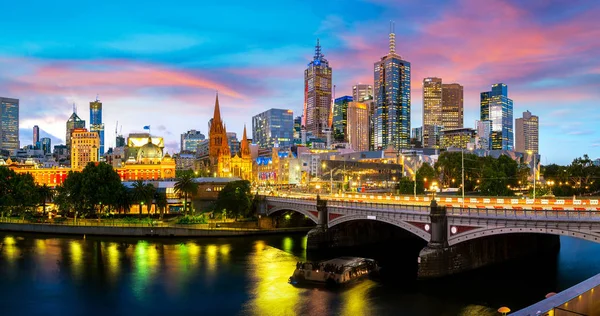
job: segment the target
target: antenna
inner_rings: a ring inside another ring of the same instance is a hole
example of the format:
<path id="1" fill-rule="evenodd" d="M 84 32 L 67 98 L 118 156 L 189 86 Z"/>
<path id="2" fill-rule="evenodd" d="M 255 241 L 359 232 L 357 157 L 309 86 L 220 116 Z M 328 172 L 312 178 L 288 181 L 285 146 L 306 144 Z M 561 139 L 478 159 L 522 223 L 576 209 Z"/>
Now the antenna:
<path id="1" fill-rule="evenodd" d="M 73 114 L 74 112 L 76 115 L 76 107 L 74 102 L 72 105 Z"/>
<path id="2" fill-rule="evenodd" d="M 395 42 L 395 32 L 394 34 L 395 25 L 393 21 L 390 21 L 390 25 L 389 42 L 389 50 L 390 54 L 395 54 L 396 43 Z"/>
<path id="3" fill-rule="evenodd" d="M 96 98 L 96 102 L 100 101 L 99 100 L 99 95 L 97 94 Z"/>
<path id="4" fill-rule="evenodd" d="M 319 60 L 322 56 L 321 51 L 320 41 L 317 37 L 317 42 L 315 48 L 315 54 L 314 58 L 315 60 Z"/>

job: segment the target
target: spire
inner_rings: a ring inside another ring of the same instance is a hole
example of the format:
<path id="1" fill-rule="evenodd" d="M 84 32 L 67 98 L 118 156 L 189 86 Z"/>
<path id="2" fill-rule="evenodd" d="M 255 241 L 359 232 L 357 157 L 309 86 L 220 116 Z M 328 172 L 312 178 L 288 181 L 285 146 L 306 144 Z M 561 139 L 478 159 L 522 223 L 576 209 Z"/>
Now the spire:
<path id="1" fill-rule="evenodd" d="M 250 156 L 250 150 L 248 142 L 246 129 L 246 125 L 244 123 L 243 135 L 240 150 L 240 156 L 243 158 L 247 156 Z"/>
<path id="2" fill-rule="evenodd" d="M 395 25 L 393 21 L 390 21 L 390 25 L 389 42 L 389 51 L 390 55 L 392 55 L 396 53 L 395 50 L 396 46 L 395 39 L 395 32 L 394 34 Z"/>
<path id="3" fill-rule="evenodd" d="M 321 52 L 321 48 L 319 39 L 317 37 L 317 42 L 315 48 L 315 53 L 314 60 L 320 60 L 323 56 Z"/>
<path id="4" fill-rule="evenodd" d="M 218 91 L 216 94 L 215 106 L 214 109 L 213 120 L 213 124 L 219 124 L 221 121 L 220 111 L 219 104 L 218 95 Z"/>

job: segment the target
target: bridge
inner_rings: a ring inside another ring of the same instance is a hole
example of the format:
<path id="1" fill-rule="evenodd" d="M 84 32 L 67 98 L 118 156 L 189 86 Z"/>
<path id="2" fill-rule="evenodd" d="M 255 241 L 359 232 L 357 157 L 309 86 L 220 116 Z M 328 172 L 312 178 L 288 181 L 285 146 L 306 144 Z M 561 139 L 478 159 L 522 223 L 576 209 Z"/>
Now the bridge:
<path id="1" fill-rule="evenodd" d="M 482 264 L 481 258 L 471 258 L 476 264 L 465 262 L 462 267 L 450 268 L 447 264 L 438 262 L 446 260 L 448 264 L 457 258 L 469 261 L 465 257 L 472 256 L 473 242 L 478 244 L 476 248 L 485 250 L 488 246 L 499 247 L 516 251 L 514 239 L 489 244 L 490 238 L 518 234 L 522 239 L 524 235 L 536 234 L 541 235 L 569 236 L 600 243 L 600 211 L 591 203 L 585 208 L 570 203 L 571 207 L 565 207 L 563 202 L 561 207 L 497 207 L 462 207 L 458 205 L 438 205 L 437 201 L 432 201 L 430 206 L 425 203 L 415 205 L 402 203 L 395 198 L 378 198 L 365 201 L 350 201 L 332 197 L 323 200 L 319 197 L 277 196 L 264 196 L 261 211 L 262 215 L 271 215 L 280 211 L 293 211 L 305 215 L 317 224 L 317 228 L 309 234 L 308 247 L 327 247 L 327 237 L 323 238 L 324 233 L 343 223 L 354 221 L 373 221 L 382 222 L 396 226 L 427 242 L 427 247 L 421 251 L 419 272 L 421 277 L 432 277 L 455 273 L 497 261 L 497 254 Z M 425 265 L 438 266 L 428 273 Z M 323 242 L 320 244 L 311 242 L 311 238 Z M 538 247 L 537 240 L 535 245 L 529 243 L 530 247 Z"/>

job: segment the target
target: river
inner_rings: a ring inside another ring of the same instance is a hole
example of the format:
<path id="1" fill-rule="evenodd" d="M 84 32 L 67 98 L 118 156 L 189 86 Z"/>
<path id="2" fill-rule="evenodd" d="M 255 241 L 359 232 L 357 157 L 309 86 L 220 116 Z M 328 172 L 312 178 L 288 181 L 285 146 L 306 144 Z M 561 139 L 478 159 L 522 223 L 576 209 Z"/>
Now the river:
<path id="1" fill-rule="evenodd" d="M 406 252 L 401 244 L 378 251 L 372 256 L 381 261 L 386 273 L 381 280 L 366 280 L 348 288 L 335 290 L 296 288 L 286 283 L 297 262 L 306 259 L 306 237 L 299 235 L 283 235 L 225 238 L 181 239 L 155 239 L 141 240 L 126 238 L 48 236 L 0 233 L 0 315 L 306 315 L 496 315 L 497 307 L 507 306 L 514 310 L 535 302 L 549 292 L 562 290 L 600 272 L 600 245 L 566 237 L 561 238 L 561 249 L 558 255 L 541 257 L 485 269 L 442 280 L 422 282 L 415 280 L 414 248 Z M 311 255 L 310 259 L 322 259 L 329 255 Z"/>

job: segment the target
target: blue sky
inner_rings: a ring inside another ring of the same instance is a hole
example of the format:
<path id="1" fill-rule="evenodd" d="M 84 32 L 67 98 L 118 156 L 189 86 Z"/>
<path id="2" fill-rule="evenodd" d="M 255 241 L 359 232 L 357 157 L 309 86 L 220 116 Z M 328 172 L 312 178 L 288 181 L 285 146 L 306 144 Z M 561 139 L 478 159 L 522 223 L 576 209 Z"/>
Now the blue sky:
<path id="1" fill-rule="evenodd" d="M 270 108 L 287 108 L 300 115 L 303 101 L 303 71 L 313 54 L 316 38 L 320 38 L 324 52 L 332 67 L 338 97 L 350 93 L 352 83 L 373 83 L 373 63 L 387 52 L 387 35 L 390 19 L 396 22 L 397 52 L 412 63 L 412 126 L 421 126 L 421 82 L 424 77 L 437 76 L 448 82 L 462 83 L 465 90 L 465 126 L 472 127 L 479 114 L 478 103 L 479 92 L 488 90 L 492 83 L 501 82 L 508 84 L 516 119 L 525 109 L 540 117 L 540 148 L 543 162 L 567 163 L 586 152 L 593 158 L 600 158 L 600 136 L 596 123 L 600 117 L 600 25 L 600 4 L 596 1 L 528 1 L 428 1 L 345 1 L 228 1 L 223 3 L 199 1 L 91 2 L 71 1 L 49 2 L 44 1 L 10 2 L 2 5 L 4 14 L 0 24 L 0 95 L 21 99 L 21 144 L 30 144 L 33 125 L 39 125 L 43 132 L 52 135 L 54 144 L 64 141 L 65 123 L 75 102 L 82 119 L 89 120 L 89 103 L 98 94 L 103 102 L 107 146 L 114 145 L 114 132 L 117 120 L 125 133 L 142 130 L 143 125 L 151 125 L 153 134 L 164 136 L 169 152 L 177 151 L 179 135 L 189 129 L 197 129 L 207 134 L 207 123 L 212 113 L 215 91 L 219 90 L 222 115 L 229 131 L 241 133 L 244 123 L 251 126 L 251 116 Z"/>

